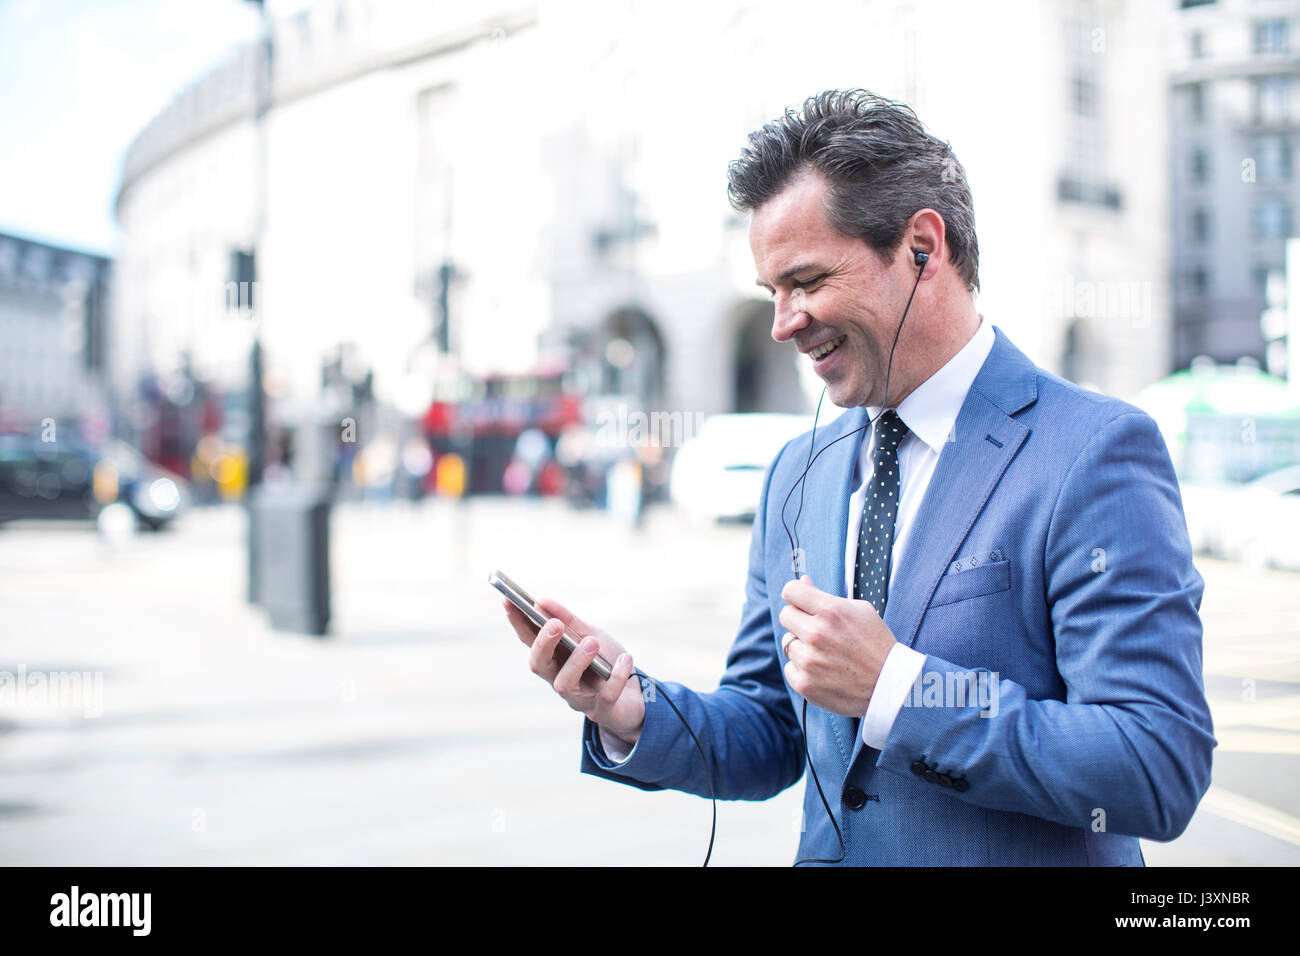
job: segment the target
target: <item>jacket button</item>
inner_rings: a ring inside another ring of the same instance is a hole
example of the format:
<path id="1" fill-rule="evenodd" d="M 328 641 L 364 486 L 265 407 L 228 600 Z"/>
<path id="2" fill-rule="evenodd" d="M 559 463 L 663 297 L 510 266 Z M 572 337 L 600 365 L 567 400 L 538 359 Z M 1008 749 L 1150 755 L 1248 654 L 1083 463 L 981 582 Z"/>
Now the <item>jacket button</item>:
<path id="1" fill-rule="evenodd" d="M 953 779 L 948 775 L 944 773 L 939 773 L 937 776 L 939 785 L 945 788 L 952 788 L 954 784 Z"/>
<path id="2" fill-rule="evenodd" d="M 927 766 L 923 774 L 924 779 L 932 783 L 938 783 L 938 774 L 931 768 Z"/>
<path id="3" fill-rule="evenodd" d="M 843 801 L 848 808 L 855 811 L 860 809 L 866 804 L 866 795 L 861 789 L 854 787 L 847 788 L 843 795 Z"/>
<path id="4" fill-rule="evenodd" d="M 957 778 L 952 781 L 952 788 L 958 793 L 967 791 L 969 786 L 965 778 Z"/>
<path id="5" fill-rule="evenodd" d="M 911 771 L 916 775 L 923 776 L 928 768 L 926 763 L 919 759 L 912 762 L 910 766 Z"/>

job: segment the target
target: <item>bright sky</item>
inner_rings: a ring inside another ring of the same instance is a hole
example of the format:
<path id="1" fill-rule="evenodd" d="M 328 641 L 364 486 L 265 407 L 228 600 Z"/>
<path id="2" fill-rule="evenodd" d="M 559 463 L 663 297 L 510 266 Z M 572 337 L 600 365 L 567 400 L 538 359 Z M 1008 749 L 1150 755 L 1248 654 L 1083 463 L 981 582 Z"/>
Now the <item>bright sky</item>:
<path id="1" fill-rule="evenodd" d="M 139 130 L 189 82 L 229 55 L 240 43 L 257 37 L 261 18 L 256 5 L 243 0 L 0 0 L 0 231 L 103 254 L 115 253 L 119 232 L 112 208 L 125 151 Z M 288 1 L 270 5 L 278 15 L 298 4 Z"/>

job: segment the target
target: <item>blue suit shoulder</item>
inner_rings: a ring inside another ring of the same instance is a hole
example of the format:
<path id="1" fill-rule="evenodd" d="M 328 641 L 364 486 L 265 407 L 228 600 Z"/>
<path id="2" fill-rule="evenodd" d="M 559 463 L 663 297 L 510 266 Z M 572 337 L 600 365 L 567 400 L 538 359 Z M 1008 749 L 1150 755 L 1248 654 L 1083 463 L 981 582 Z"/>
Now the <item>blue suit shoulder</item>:
<path id="1" fill-rule="evenodd" d="M 1129 419 L 1122 430 L 1128 436 L 1137 436 L 1152 450 L 1159 450 L 1167 460 L 1168 453 L 1164 440 L 1154 420 L 1146 411 L 1124 400 L 1085 388 L 1039 367 L 1033 366 L 1037 400 L 1020 414 L 1019 419 L 1034 431 L 1034 444 L 1056 460 L 1070 461 L 1108 428 L 1121 419 Z M 973 389 L 979 390 L 978 379 Z"/>

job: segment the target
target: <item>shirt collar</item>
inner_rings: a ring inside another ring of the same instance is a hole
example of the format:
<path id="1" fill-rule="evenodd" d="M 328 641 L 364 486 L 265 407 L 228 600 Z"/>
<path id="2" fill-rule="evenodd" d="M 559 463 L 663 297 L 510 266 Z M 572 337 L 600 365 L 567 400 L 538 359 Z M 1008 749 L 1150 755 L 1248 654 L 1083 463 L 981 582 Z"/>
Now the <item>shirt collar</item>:
<path id="1" fill-rule="evenodd" d="M 951 433 L 957 417 L 973 382 L 992 349 L 995 338 L 991 324 L 980 316 L 980 325 L 970 339 L 948 362 L 912 391 L 895 409 L 905 426 L 936 453 L 940 454 Z M 869 420 L 874 420 L 882 408 L 868 406 Z"/>

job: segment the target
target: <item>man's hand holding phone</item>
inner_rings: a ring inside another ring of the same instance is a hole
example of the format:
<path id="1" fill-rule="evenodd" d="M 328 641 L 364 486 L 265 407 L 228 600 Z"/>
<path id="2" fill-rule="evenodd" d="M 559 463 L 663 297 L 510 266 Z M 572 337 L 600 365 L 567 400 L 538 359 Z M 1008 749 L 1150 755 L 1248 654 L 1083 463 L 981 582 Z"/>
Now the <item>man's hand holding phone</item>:
<path id="1" fill-rule="evenodd" d="M 607 732 L 632 745 L 636 743 L 644 722 L 645 704 L 639 681 L 630 680 L 633 669 L 632 658 L 621 645 L 606 633 L 582 620 L 558 602 L 543 597 L 534 604 L 550 617 L 541 630 L 508 600 L 502 602 L 510 622 L 522 642 L 530 647 L 529 664 L 531 670 L 547 681 L 561 698 Z M 556 654 L 565 625 L 585 640 L 566 659 Z M 614 662 L 609 679 L 604 681 L 587 669 L 598 655 Z"/>

